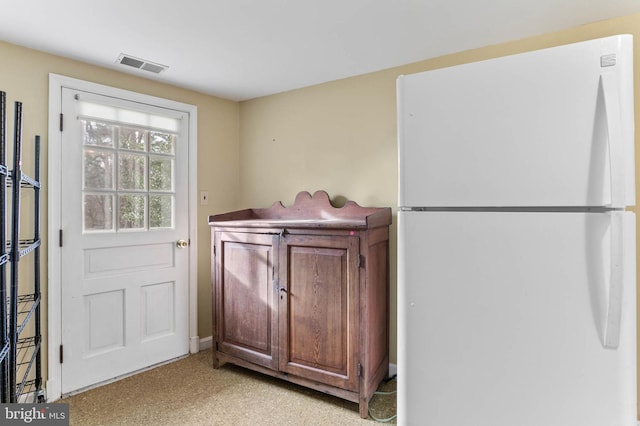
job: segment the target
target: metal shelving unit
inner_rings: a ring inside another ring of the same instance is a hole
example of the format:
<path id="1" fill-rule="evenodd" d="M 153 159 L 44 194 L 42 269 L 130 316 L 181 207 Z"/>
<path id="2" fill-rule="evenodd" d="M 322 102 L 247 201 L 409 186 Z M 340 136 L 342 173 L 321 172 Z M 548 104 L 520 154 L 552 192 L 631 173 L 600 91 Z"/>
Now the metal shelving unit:
<path id="1" fill-rule="evenodd" d="M 0 244 L 0 300 L 5 302 L 0 304 L 0 350 L 0 402 L 9 402 L 9 359 L 10 343 L 8 334 L 7 299 L 7 287 L 6 272 L 8 264 L 6 229 L 6 194 L 8 171 L 6 160 L 6 118 L 7 114 L 6 107 L 6 93 L 0 90 L 0 242 L 5 242 Z"/>
<path id="2" fill-rule="evenodd" d="M 41 354 L 41 300 L 40 275 L 40 136 L 35 137 L 34 178 L 24 174 L 22 168 L 22 102 L 15 102 L 13 151 L 13 168 L 9 170 L 6 164 L 7 155 L 6 132 L 6 93 L 0 92 L 2 130 L 0 138 L 0 241 L 7 241 L 0 245 L 0 299 L 7 303 L 0 303 L 0 317 L 6 320 L 0 322 L 0 332 L 2 336 L 2 351 L 0 351 L 0 375 L 1 379 L 0 402 L 6 403 L 25 402 L 43 402 Z M 23 189 L 33 191 L 33 225 L 28 238 L 21 238 L 22 196 Z M 32 271 L 23 279 L 24 267 L 30 268 L 20 261 L 31 254 Z M 11 188 L 11 219 L 7 220 L 7 188 Z"/>

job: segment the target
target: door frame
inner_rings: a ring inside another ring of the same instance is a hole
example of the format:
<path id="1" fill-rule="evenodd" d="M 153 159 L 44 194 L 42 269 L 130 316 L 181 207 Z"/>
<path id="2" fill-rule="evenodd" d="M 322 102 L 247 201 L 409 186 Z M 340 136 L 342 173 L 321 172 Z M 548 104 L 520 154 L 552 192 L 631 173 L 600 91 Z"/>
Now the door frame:
<path id="1" fill-rule="evenodd" d="M 62 253 L 58 243 L 61 220 L 61 149 L 62 137 L 60 129 L 61 97 L 63 87 L 72 89 L 97 93 L 186 112 L 189 116 L 188 185 L 188 198 L 189 260 L 188 271 L 189 347 L 190 353 L 197 353 L 199 349 L 199 342 L 197 318 L 197 215 L 198 211 L 197 180 L 197 106 L 104 85 L 55 74 L 49 74 L 48 166 L 48 229 L 47 233 L 48 271 L 48 332 L 47 336 L 48 374 L 46 385 L 46 395 L 48 402 L 61 398 L 61 379 L 62 371 L 59 350 L 62 341 L 61 270 Z"/>

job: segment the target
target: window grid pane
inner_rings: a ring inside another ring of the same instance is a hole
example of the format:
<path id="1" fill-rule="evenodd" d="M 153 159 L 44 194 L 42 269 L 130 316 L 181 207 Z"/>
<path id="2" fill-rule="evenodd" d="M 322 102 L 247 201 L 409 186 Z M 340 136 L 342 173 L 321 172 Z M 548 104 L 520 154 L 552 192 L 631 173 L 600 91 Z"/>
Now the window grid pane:
<path id="1" fill-rule="evenodd" d="M 146 190 L 147 164 L 147 159 L 146 155 L 119 152 L 118 171 L 118 189 L 123 190 Z"/>
<path id="2" fill-rule="evenodd" d="M 122 149 L 138 151 L 146 151 L 146 143 L 148 135 L 148 132 L 140 129 L 126 127 L 122 127 L 118 126 L 119 130 L 118 135 L 119 133 L 119 141 L 118 148 Z"/>
<path id="3" fill-rule="evenodd" d="M 173 191 L 173 167 L 174 159 L 169 157 L 150 156 L 149 179 L 149 188 L 153 191 Z"/>
<path id="4" fill-rule="evenodd" d="M 173 228 L 174 195 L 153 195 L 149 194 L 149 228 Z"/>
<path id="5" fill-rule="evenodd" d="M 114 189 L 114 152 L 102 149 L 96 149 L 92 148 L 84 148 L 83 189 L 105 189 L 110 190 Z"/>
<path id="6" fill-rule="evenodd" d="M 164 154 L 173 155 L 176 139 L 176 134 L 154 132 L 150 132 L 149 136 L 150 148 L 150 153 Z"/>
<path id="7" fill-rule="evenodd" d="M 83 217 L 85 230 L 92 231 L 113 231 L 114 227 L 113 218 L 113 208 L 114 202 L 112 194 L 93 194 L 85 193 L 83 203 L 84 212 Z"/>
<path id="8" fill-rule="evenodd" d="M 94 119 L 81 120 L 83 128 L 84 162 L 83 186 L 84 232 L 93 232 L 143 231 L 151 229 L 172 228 L 174 224 L 175 204 L 174 179 L 175 163 L 175 145 L 178 138 L 175 134 L 101 122 Z"/>
<path id="9" fill-rule="evenodd" d="M 113 126 L 107 123 L 103 123 L 91 120 L 82 120 L 83 130 L 83 135 L 84 145 L 93 145 L 113 148 Z"/>
<path id="10" fill-rule="evenodd" d="M 139 230 L 146 229 L 146 195 L 128 194 L 120 194 L 118 197 L 118 230 Z"/>

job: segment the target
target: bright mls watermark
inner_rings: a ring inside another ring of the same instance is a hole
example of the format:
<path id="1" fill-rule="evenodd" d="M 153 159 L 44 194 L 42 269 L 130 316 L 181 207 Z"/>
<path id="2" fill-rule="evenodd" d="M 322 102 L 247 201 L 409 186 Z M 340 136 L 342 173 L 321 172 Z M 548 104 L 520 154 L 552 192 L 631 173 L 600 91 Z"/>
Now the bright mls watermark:
<path id="1" fill-rule="evenodd" d="M 26 425 L 69 426 L 69 404 L 0 404 L 0 424 L 5 425 Z"/>

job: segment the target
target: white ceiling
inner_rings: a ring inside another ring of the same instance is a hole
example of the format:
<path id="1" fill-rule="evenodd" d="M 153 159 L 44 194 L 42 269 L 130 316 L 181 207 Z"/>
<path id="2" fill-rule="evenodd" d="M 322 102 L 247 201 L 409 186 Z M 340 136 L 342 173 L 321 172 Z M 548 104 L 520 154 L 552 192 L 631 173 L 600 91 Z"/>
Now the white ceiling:
<path id="1" fill-rule="evenodd" d="M 460 51 L 550 32 L 614 17 L 640 12 L 640 0 L 100 0 L 0 0 L 0 39 L 13 43 L 234 100 L 244 100 L 401 65 Z M 117 64 L 116 60 L 121 53 L 169 66 L 168 70 L 158 75 Z"/>

